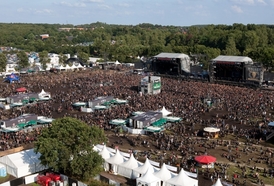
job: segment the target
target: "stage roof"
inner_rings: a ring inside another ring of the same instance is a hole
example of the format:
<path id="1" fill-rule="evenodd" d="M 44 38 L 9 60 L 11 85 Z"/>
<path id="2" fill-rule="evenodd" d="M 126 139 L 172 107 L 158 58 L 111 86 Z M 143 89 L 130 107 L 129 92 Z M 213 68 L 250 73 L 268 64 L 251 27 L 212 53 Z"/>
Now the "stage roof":
<path id="1" fill-rule="evenodd" d="M 181 53 L 161 53 L 153 57 L 158 58 L 189 58 L 189 56 L 185 54 Z"/>
<path id="2" fill-rule="evenodd" d="M 244 62 L 246 64 L 253 64 L 253 62 L 251 58 L 244 56 L 227 56 L 221 55 L 216 58 L 211 60 L 214 62 Z"/>

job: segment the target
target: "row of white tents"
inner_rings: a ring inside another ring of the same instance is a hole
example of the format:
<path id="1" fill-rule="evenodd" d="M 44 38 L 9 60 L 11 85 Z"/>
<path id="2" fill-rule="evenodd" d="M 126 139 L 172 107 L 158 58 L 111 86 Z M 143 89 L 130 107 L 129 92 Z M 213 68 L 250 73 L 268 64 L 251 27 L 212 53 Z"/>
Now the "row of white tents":
<path id="1" fill-rule="evenodd" d="M 55 66 L 55 69 L 62 71 L 60 70 L 71 70 L 80 69 L 84 69 L 86 68 L 79 63 L 77 66 L 74 64 L 71 65 L 73 66 L 69 66 L 67 63 L 66 66 L 58 65 L 60 66 Z"/>
<path id="2" fill-rule="evenodd" d="M 149 159 L 146 159 L 145 163 L 142 163 L 136 160 L 133 155 L 126 155 L 118 150 L 117 148 L 115 153 L 109 148 L 105 146 L 97 145 L 96 148 L 99 153 L 105 161 L 104 166 L 104 170 L 112 172 L 113 174 L 117 174 L 131 179 L 136 179 L 136 185 L 143 185 L 154 186 L 158 185 L 169 186 L 173 185 L 180 186 L 198 186 L 198 180 L 191 177 L 196 177 L 197 179 L 197 174 L 195 174 L 182 170 L 177 174 L 170 171 L 164 163 L 160 169 L 156 167 L 151 164 Z"/>

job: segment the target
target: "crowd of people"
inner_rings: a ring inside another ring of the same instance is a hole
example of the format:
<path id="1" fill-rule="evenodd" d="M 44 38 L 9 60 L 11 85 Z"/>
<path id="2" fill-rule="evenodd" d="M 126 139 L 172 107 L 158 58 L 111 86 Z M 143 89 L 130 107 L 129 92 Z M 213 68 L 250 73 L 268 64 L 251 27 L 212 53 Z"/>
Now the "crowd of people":
<path id="1" fill-rule="evenodd" d="M 19 109 L 14 107 L 10 110 L 0 110 L 0 120 L 12 118 L 16 117 L 23 113 L 33 113 L 44 116 L 56 118 L 66 116 L 75 117 L 85 122 L 90 125 L 96 125 L 103 129 L 108 130 L 114 127 L 109 124 L 110 120 L 118 118 L 129 118 L 133 112 L 139 111 L 160 110 L 163 106 L 175 116 L 181 117 L 183 120 L 175 124 L 170 124 L 167 128 L 172 133 L 168 134 L 161 133 L 152 135 L 148 142 L 152 146 L 161 151 L 173 151 L 174 157 L 170 163 L 179 164 L 183 167 L 190 165 L 185 163 L 195 155 L 203 153 L 207 153 L 208 149 L 213 149 L 219 146 L 227 146 L 227 153 L 222 155 L 227 158 L 232 162 L 237 162 L 240 152 L 230 153 L 231 143 L 220 139 L 215 141 L 205 141 L 199 138 L 201 129 L 208 126 L 212 126 L 220 128 L 220 137 L 224 137 L 229 134 L 233 134 L 237 138 L 245 139 L 247 146 L 244 151 L 249 151 L 248 144 L 257 144 L 264 139 L 273 130 L 268 127 L 268 122 L 273 120 L 274 105 L 273 107 L 274 96 L 272 92 L 267 90 L 255 89 L 216 84 L 205 82 L 186 81 L 174 78 L 161 78 L 162 86 L 161 93 L 156 95 L 143 95 L 139 94 L 138 89 L 142 76 L 136 74 L 122 72 L 124 71 L 84 70 L 86 71 L 43 74 L 35 74 L 23 77 L 20 83 L 8 84 L 2 84 L 0 91 L 0 97 L 7 97 L 14 94 L 16 88 L 21 87 L 26 87 L 29 92 L 39 92 L 43 89 L 47 92 L 51 93 L 52 99 L 45 102 L 39 102 L 25 106 Z M 116 98 L 129 100 L 127 105 L 117 105 L 113 108 L 105 110 L 96 110 L 91 113 L 82 113 L 71 105 L 76 102 L 87 102 L 99 96 L 112 96 Z M 18 132 L 14 134 L 10 134 L 2 133 L 0 146 L 1 150 L 12 148 L 36 139 L 39 134 L 40 130 L 30 133 L 31 138 L 28 138 L 28 132 Z M 179 162 L 178 156 L 182 156 Z M 272 160 L 272 155 L 268 161 Z M 237 144 L 233 150 L 235 151 Z M 253 158 L 257 160 L 259 157 Z"/>

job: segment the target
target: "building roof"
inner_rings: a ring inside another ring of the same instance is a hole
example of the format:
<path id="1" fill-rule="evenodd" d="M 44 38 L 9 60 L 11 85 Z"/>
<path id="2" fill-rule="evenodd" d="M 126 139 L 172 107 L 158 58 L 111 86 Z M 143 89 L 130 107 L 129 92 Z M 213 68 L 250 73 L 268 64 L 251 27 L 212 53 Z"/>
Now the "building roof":
<path id="1" fill-rule="evenodd" d="M 153 57 L 158 58 L 189 58 L 189 56 L 185 54 L 181 53 L 161 53 Z"/>
<path id="2" fill-rule="evenodd" d="M 161 77 L 157 76 L 150 76 L 151 77 L 151 81 L 157 80 L 161 80 Z M 140 80 L 142 81 L 148 81 L 149 77 L 149 76 L 145 76 L 145 77 Z"/>
<path id="3" fill-rule="evenodd" d="M 219 56 L 214 59 L 212 59 L 212 61 L 227 62 L 243 62 L 247 64 L 253 64 L 253 63 L 252 59 L 246 56 L 227 56 L 221 55 Z"/>

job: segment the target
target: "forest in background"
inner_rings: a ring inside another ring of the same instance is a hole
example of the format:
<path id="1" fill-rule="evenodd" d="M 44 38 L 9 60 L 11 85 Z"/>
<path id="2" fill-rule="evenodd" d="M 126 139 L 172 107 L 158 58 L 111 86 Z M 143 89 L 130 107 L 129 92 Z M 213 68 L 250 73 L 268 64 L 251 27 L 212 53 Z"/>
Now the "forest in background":
<path id="1" fill-rule="evenodd" d="M 28 52 L 45 52 L 61 54 L 78 54 L 82 59 L 86 59 L 90 56 L 96 57 L 100 57 L 106 60 L 118 60 L 122 62 L 132 62 L 139 56 L 151 57 L 162 52 L 169 52 L 191 54 L 204 54 L 200 61 L 206 64 L 209 60 L 221 55 L 226 55 L 247 56 L 253 59 L 253 61 L 261 63 L 266 67 L 274 67 L 274 25 L 259 25 L 251 24 L 245 25 L 241 24 L 225 25 L 199 25 L 187 27 L 167 26 L 156 25 L 145 23 L 137 25 L 114 25 L 98 22 L 96 23 L 81 25 L 41 24 L 5 23 L 0 23 L 0 31 L 1 35 L 0 44 L 1 47 L 13 47 L 24 50 Z M 83 28 L 82 30 L 74 29 L 67 31 L 59 31 L 59 28 Z M 41 39 L 40 34 L 49 34 L 49 38 L 45 39 Z"/>

